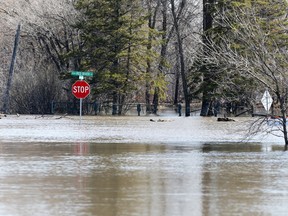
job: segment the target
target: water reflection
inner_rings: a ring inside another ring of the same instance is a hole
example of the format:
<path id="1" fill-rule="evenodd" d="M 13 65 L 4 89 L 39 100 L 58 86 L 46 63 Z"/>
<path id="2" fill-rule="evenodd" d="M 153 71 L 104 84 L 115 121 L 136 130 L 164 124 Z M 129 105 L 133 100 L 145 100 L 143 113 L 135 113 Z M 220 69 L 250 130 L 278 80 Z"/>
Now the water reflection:
<path id="1" fill-rule="evenodd" d="M 126 215 L 156 216 L 161 215 L 173 216 L 200 215 L 285 215 L 287 210 L 286 203 L 288 192 L 284 187 L 288 182 L 287 153 L 282 151 L 282 146 L 274 146 L 258 143 L 213 143 L 167 144 L 163 145 L 149 144 L 111 144 L 77 143 L 73 144 L 53 143 L 1 143 L 0 148 L 0 215 L 99 215 L 103 216 Z"/>
<path id="2" fill-rule="evenodd" d="M 260 144 L 235 144 L 228 143 L 220 145 L 207 144 L 202 147 L 205 154 L 205 162 L 203 166 L 202 180 L 203 198 L 203 215 L 230 215 L 239 215 L 239 213 L 249 215 L 284 215 L 286 210 L 284 203 L 278 200 L 288 199 L 288 191 L 283 192 L 282 182 L 286 182 L 287 169 L 284 165 L 287 161 L 287 155 L 280 146 L 263 146 Z M 267 152 L 268 149 L 273 152 Z"/>

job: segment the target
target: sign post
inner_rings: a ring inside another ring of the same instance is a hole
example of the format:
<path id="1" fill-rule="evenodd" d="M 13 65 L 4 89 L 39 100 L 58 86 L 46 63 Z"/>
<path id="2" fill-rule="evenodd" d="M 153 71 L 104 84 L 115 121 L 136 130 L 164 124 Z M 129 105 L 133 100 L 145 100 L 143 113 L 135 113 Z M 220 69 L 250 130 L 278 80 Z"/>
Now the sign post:
<path id="1" fill-rule="evenodd" d="M 88 72 L 72 71 L 71 74 L 73 76 L 79 76 L 79 80 L 75 82 L 72 86 L 72 94 L 78 99 L 80 99 L 80 126 L 82 122 L 82 103 L 83 99 L 87 97 L 90 93 L 90 86 L 87 82 L 83 80 L 84 78 L 84 76 L 93 76 L 93 72 Z"/>

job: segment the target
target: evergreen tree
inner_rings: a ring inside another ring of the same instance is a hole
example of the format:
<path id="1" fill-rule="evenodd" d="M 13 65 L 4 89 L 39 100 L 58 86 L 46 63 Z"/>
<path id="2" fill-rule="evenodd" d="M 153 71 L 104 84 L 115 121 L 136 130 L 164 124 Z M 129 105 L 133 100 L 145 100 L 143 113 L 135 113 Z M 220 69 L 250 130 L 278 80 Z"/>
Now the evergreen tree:
<path id="1" fill-rule="evenodd" d="M 84 60 L 82 65 L 82 69 L 95 70 L 94 80 L 95 84 L 94 94 L 97 95 L 105 93 L 113 102 L 113 109 L 112 114 L 122 114 L 123 109 L 123 105 L 128 98 L 132 98 L 131 94 L 139 89 L 145 81 L 145 59 L 148 58 L 146 49 L 147 45 L 148 31 L 146 23 L 146 17 L 141 10 L 140 3 L 134 0 L 77 0 L 76 7 L 83 15 L 83 17 L 76 26 L 81 31 L 82 49 L 72 55 L 80 55 Z"/>

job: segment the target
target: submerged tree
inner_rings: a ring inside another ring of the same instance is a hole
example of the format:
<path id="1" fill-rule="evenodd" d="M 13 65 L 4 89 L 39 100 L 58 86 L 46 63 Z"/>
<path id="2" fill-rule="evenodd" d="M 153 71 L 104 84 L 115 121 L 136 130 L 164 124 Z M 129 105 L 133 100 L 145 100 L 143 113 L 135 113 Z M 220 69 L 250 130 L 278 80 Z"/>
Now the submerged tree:
<path id="1" fill-rule="evenodd" d="M 188 3 L 187 0 L 176 1 L 174 0 L 170 0 L 171 11 L 174 30 L 175 32 L 175 41 L 176 46 L 177 58 L 179 57 L 179 67 L 180 75 L 182 83 L 183 94 L 185 103 L 185 116 L 190 116 L 190 109 L 191 97 L 188 86 L 187 73 L 187 65 L 185 47 L 184 25 L 185 26 L 191 27 L 189 21 L 193 22 L 190 20 L 192 16 L 194 19 L 193 13 L 188 12 L 188 16 L 190 16 L 190 19 L 187 19 L 185 23 L 184 20 L 186 19 L 185 14 L 189 5 L 189 1 Z"/>
<path id="2" fill-rule="evenodd" d="M 257 84 L 259 89 L 253 87 L 253 91 L 268 89 L 276 101 L 275 102 L 279 107 L 278 114 L 281 127 L 278 127 L 276 131 L 281 131 L 284 138 L 285 146 L 285 150 L 287 150 L 288 144 L 286 121 L 288 88 L 287 90 L 288 81 L 287 60 L 288 60 L 287 27 L 287 12 L 288 6 L 286 1 L 261 1 L 245 5 L 235 2 L 233 10 L 225 11 L 225 13 L 219 13 L 221 22 L 216 23 L 224 27 L 232 30 L 228 34 L 219 36 L 218 41 L 212 39 L 209 48 L 209 55 L 206 56 L 206 62 L 217 66 L 218 72 L 222 71 L 225 76 L 226 82 L 235 82 L 235 76 L 243 80 L 248 79 Z M 263 121 L 259 125 L 259 121 L 251 127 L 250 133 L 253 134 L 260 131 L 260 129 L 264 129 L 268 132 L 272 133 L 276 132 L 273 127 L 267 127 L 266 120 L 270 115 L 266 115 Z M 245 88 L 252 88 L 247 82 Z"/>
<path id="3" fill-rule="evenodd" d="M 200 70 L 203 74 L 202 93 L 203 91 L 202 102 L 202 106 L 200 115 L 203 116 L 207 116 L 212 115 L 211 110 L 212 102 L 212 98 L 215 93 L 214 90 L 216 88 L 213 79 L 213 67 L 209 67 L 208 65 L 202 65 Z M 212 14 L 214 13 L 214 0 L 203 0 L 203 34 L 202 38 L 204 46 L 203 49 L 203 54 L 204 56 L 208 54 L 211 38 L 212 36 L 213 18 Z"/>
<path id="4" fill-rule="evenodd" d="M 203 33 L 202 40 L 203 46 L 201 50 L 198 59 L 192 68 L 193 68 L 203 73 L 203 81 L 200 87 L 200 91 L 202 92 L 202 99 L 201 116 L 211 116 L 217 114 L 217 107 L 220 103 L 220 100 L 225 101 L 227 113 L 233 112 L 235 115 L 237 105 L 244 104 L 249 106 L 249 99 L 251 96 L 248 85 L 254 83 L 249 78 L 241 76 L 235 75 L 227 80 L 227 75 L 225 70 L 222 70 L 222 65 L 218 65 L 214 62 L 206 61 L 206 55 L 209 59 L 211 46 L 221 46 L 221 44 L 225 42 L 223 37 L 232 39 L 233 35 L 233 28 L 238 25 L 238 20 L 233 17 L 234 16 L 233 11 L 238 9 L 236 7 L 246 7 L 250 4 L 243 3 L 239 3 L 239 1 L 228 1 L 203 0 Z M 229 25 L 225 25 L 225 20 L 229 19 Z M 237 41 L 233 42 L 237 44 Z M 232 112 L 232 107 L 234 108 Z"/>

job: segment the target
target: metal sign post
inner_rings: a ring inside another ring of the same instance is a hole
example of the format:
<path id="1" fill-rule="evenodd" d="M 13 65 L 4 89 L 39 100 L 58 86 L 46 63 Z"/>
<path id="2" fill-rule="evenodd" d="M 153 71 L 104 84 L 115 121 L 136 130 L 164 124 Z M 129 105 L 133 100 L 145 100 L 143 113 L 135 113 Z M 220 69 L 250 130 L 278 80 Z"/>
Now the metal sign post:
<path id="1" fill-rule="evenodd" d="M 90 86 L 87 82 L 83 80 L 84 78 L 84 76 L 93 76 L 93 72 L 88 72 L 72 71 L 71 74 L 73 76 L 79 76 L 79 80 L 75 82 L 72 86 L 72 93 L 76 98 L 80 99 L 80 126 L 82 123 L 82 105 L 83 99 L 87 97 L 90 93 Z"/>
<path id="2" fill-rule="evenodd" d="M 80 117 L 80 121 L 79 124 L 82 125 L 82 106 L 83 98 L 80 98 L 80 112 L 79 110 L 80 114 L 79 112 Z M 85 78 L 81 75 L 79 75 L 79 80 L 83 80 Z"/>
<path id="3" fill-rule="evenodd" d="M 82 123 L 82 103 L 83 99 L 81 97 L 80 99 L 80 126 Z"/>

